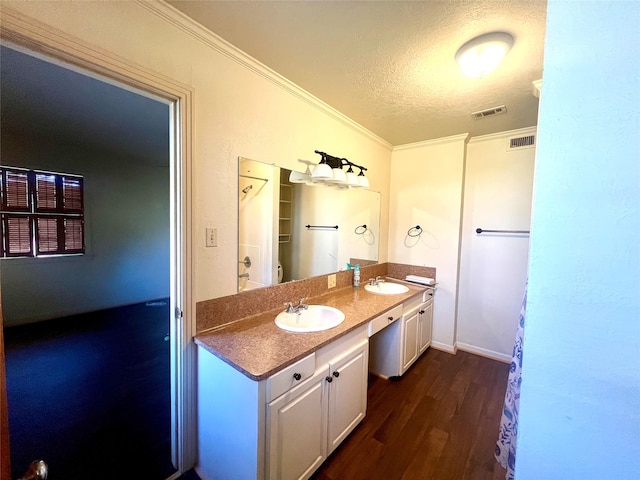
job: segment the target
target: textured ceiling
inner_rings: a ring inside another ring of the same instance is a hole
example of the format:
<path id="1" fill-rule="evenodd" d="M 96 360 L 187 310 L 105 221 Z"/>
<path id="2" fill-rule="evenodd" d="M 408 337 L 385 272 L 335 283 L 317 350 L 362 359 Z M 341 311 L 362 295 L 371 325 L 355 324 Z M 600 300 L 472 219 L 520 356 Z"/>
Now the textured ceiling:
<path id="1" fill-rule="evenodd" d="M 173 1 L 169 2 L 231 43 L 392 144 L 399 145 L 468 132 L 473 136 L 532 126 L 537 123 L 537 100 L 532 93 L 532 81 L 541 79 L 546 5 L 545 1 L 521 1 L 477 0 L 413 2 L 379 1 L 249 1 Z M 21 53 L 2 47 L 0 51 L 0 117 L 3 131 L 29 135 L 44 135 L 67 141 L 80 142 L 131 157 L 140 157 L 140 145 L 144 146 L 143 162 L 166 164 L 168 106 Z M 458 46 L 477 35 L 494 30 L 508 30 L 515 38 L 514 47 L 500 67 L 485 78 L 470 79 L 463 76 L 453 59 Z M 507 107 L 507 114 L 476 120 L 469 113 L 503 104 Z"/>
<path id="2" fill-rule="evenodd" d="M 542 78 L 546 0 L 403 1 L 173 1 L 167 2 L 262 63 L 392 144 L 399 145 L 468 132 L 474 136 L 536 125 L 538 101 L 533 94 L 532 82 Z M 460 45 L 477 36 L 492 31 L 507 31 L 516 39 L 513 47 L 499 68 L 484 78 L 472 79 L 464 76 L 453 59 Z M 506 104 L 507 114 L 475 120 L 470 113 Z"/>

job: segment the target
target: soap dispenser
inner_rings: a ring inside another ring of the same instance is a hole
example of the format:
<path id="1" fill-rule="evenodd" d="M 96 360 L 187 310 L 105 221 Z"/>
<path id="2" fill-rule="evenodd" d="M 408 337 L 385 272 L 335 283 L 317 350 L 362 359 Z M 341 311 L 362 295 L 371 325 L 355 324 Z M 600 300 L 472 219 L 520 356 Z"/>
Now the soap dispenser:
<path id="1" fill-rule="evenodd" d="M 360 283 L 360 269 L 359 264 L 355 264 L 354 268 L 353 281 L 353 286 L 355 287 L 359 287 Z"/>

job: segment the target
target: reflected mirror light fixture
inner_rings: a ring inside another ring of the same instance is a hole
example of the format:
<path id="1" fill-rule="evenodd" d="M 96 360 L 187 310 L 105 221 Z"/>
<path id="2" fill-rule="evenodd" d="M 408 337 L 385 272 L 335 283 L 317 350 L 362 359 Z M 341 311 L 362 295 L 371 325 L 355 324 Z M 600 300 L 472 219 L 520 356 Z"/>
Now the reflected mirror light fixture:
<path id="1" fill-rule="evenodd" d="M 311 181 L 311 172 L 308 164 L 305 173 L 292 170 L 289 176 L 289 181 L 292 183 L 296 183 L 305 184 Z"/>
<path id="2" fill-rule="evenodd" d="M 321 155 L 321 160 L 319 164 L 314 167 L 310 177 L 310 184 L 325 184 L 334 185 L 344 188 L 353 187 L 351 188 L 369 187 L 369 181 L 364 175 L 365 167 L 355 164 L 344 158 L 339 158 L 316 150 L 315 153 Z M 352 167 L 356 167 L 360 169 L 360 174 L 357 176 Z M 342 168 L 347 165 L 349 169 L 345 172 Z"/>
<path id="3" fill-rule="evenodd" d="M 492 32 L 477 37 L 464 44 L 456 53 L 455 58 L 463 72 L 468 76 L 474 78 L 479 78 L 486 75 L 498 67 L 504 57 L 512 46 L 514 41 L 512 36 L 505 32 Z"/>

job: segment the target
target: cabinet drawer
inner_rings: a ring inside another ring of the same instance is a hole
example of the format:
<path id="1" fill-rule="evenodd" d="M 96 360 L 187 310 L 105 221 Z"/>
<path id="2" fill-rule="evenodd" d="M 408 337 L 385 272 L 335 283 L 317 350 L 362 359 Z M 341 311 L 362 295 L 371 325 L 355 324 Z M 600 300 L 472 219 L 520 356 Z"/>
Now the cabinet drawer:
<path id="1" fill-rule="evenodd" d="M 427 287 L 427 289 L 423 294 L 423 302 L 425 302 L 432 301 L 434 296 L 435 290 L 435 288 L 433 287 Z"/>
<path id="2" fill-rule="evenodd" d="M 312 376 L 315 370 L 315 353 L 312 354 L 296 362 L 270 377 L 266 380 L 266 397 L 268 402 L 278 397 L 293 387 L 301 383 L 306 379 Z"/>
<path id="3" fill-rule="evenodd" d="M 402 305 L 398 305 L 377 317 L 369 322 L 368 327 L 368 336 L 370 337 L 376 333 L 383 329 L 401 317 L 402 313 Z"/>

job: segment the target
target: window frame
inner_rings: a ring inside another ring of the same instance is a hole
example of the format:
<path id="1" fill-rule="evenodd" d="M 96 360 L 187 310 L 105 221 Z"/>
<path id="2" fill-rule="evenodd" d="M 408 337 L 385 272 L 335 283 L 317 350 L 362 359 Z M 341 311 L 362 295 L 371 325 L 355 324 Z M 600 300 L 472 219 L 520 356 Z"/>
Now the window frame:
<path id="1" fill-rule="evenodd" d="M 84 177 L 80 175 L 0 165 L 0 258 L 27 258 L 85 254 L 84 187 Z M 29 233 L 28 246 L 23 233 L 12 231 L 11 220 L 28 218 Z M 26 178 L 26 193 L 21 185 L 11 187 L 10 174 Z M 12 235 L 20 237 L 16 242 L 12 242 Z"/>

